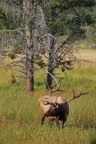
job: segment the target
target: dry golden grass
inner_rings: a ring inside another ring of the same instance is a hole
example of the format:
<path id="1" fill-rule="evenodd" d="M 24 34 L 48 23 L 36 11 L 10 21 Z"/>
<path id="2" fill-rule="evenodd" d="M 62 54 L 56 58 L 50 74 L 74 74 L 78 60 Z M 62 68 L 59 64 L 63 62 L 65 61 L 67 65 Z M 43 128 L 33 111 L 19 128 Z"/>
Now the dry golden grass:
<path id="1" fill-rule="evenodd" d="M 96 50 L 92 49 L 80 49 L 80 50 L 77 55 L 81 58 L 87 60 L 91 61 L 96 62 Z"/>

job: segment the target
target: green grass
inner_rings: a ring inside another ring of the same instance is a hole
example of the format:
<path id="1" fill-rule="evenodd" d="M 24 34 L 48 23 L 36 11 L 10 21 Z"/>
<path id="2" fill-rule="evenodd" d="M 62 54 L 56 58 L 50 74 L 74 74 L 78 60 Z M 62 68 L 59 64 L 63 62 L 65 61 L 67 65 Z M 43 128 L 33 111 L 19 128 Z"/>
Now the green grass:
<path id="1" fill-rule="evenodd" d="M 10 72 L 5 75 L 4 75 L 0 82 L 0 144 L 60 144 L 96 144 L 96 94 L 94 93 L 83 96 L 74 101 L 70 102 L 70 113 L 68 117 L 67 121 L 63 130 L 61 128 L 60 132 L 54 123 L 52 128 L 49 127 L 47 119 L 46 122 L 45 120 L 44 126 L 41 127 L 40 122 L 40 116 L 37 103 L 39 98 L 40 97 L 46 94 L 45 87 L 45 77 L 41 72 L 37 72 L 36 74 L 35 85 L 35 92 L 28 95 L 25 91 L 25 84 L 24 80 L 18 79 L 17 78 L 17 83 L 13 85 L 10 82 Z M 57 96 L 60 95 L 64 96 L 68 99 L 72 97 L 72 88 L 76 89 L 76 93 L 78 93 L 80 87 L 85 90 L 95 90 L 96 88 L 96 67 L 92 67 L 91 69 L 88 68 L 84 69 L 68 71 L 66 76 L 63 72 L 61 75 L 62 78 L 62 83 L 61 88 L 68 91 L 64 93 L 56 93 Z"/>

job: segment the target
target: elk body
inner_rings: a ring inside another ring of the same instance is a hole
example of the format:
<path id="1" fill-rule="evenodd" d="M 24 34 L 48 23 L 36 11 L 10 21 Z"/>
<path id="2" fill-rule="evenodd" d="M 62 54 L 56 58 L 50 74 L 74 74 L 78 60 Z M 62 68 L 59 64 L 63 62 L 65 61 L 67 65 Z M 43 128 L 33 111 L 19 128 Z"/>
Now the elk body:
<path id="1" fill-rule="evenodd" d="M 48 117 L 50 121 L 50 123 L 51 125 L 53 121 L 56 120 L 56 123 L 59 128 L 60 128 L 59 122 L 61 121 L 62 125 L 62 129 L 64 126 L 64 124 L 66 120 L 69 113 L 69 105 L 66 101 L 66 99 L 60 96 L 59 97 L 53 96 L 52 95 L 50 99 L 50 96 L 44 96 L 40 98 L 38 102 L 39 106 L 40 113 L 41 117 L 41 125 L 43 125 L 45 118 L 46 117 Z"/>
<path id="2" fill-rule="evenodd" d="M 75 91 L 73 89 L 73 97 L 71 99 L 67 100 L 61 96 L 58 97 L 54 96 L 49 97 L 51 96 L 45 96 L 41 97 L 38 101 L 39 108 L 41 117 L 41 125 L 43 125 L 45 118 L 46 117 L 48 117 L 52 123 L 53 120 L 56 120 L 56 123 L 60 130 L 60 128 L 59 122 L 63 123 L 62 124 L 62 128 L 64 128 L 64 124 L 66 120 L 69 113 L 69 105 L 68 103 L 73 100 L 81 96 L 81 95 L 85 95 L 89 93 L 90 92 L 82 92 L 82 89 L 81 92 L 77 95 L 75 95 Z"/>

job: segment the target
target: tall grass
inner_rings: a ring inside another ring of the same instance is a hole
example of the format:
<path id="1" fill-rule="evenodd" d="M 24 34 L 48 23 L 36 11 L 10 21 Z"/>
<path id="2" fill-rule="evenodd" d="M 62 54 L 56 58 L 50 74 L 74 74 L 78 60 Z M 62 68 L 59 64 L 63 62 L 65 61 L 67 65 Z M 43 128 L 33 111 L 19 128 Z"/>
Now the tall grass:
<path id="1" fill-rule="evenodd" d="M 10 72 L 3 76 L 3 77 L 0 82 L 0 144 L 60 144 L 92 144 L 96 144 L 96 98 L 95 93 L 91 93 L 85 96 L 82 96 L 78 99 L 71 102 L 70 103 L 70 113 L 68 117 L 67 121 L 63 130 L 62 129 L 59 131 L 55 124 L 56 123 L 54 123 L 52 128 L 49 127 L 47 119 L 46 122 L 45 120 L 44 126 L 41 127 L 40 122 L 40 116 L 38 108 L 38 104 L 37 104 L 39 97 L 46 94 L 44 81 L 45 81 L 43 74 L 41 72 L 37 72 L 36 74 L 35 87 L 35 92 L 30 94 L 30 95 L 25 92 L 25 84 L 24 80 L 18 79 L 17 78 L 17 83 L 13 85 L 10 82 Z M 76 69 L 68 72 L 66 76 L 63 72 L 61 75 L 63 79 L 62 82 L 61 88 L 65 90 L 69 90 L 65 93 L 56 93 L 57 96 L 60 95 L 64 96 L 68 99 L 72 97 L 72 88 L 76 89 L 76 93 L 78 93 L 80 87 L 85 90 L 92 90 L 96 89 L 96 68 L 92 67 L 90 70 L 89 68 L 83 69 L 85 68 L 78 70 Z"/>

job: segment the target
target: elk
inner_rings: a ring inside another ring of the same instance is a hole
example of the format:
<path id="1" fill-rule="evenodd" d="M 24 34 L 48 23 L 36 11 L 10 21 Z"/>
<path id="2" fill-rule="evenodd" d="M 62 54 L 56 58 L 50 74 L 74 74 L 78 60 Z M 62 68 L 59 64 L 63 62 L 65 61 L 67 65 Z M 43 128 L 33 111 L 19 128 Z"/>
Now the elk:
<path id="1" fill-rule="evenodd" d="M 62 125 L 62 129 L 64 128 L 64 124 L 67 119 L 67 117 L 69 113 L 69 102 L 70 102 L 75 99 L 80 97 L 80 96 L 88 94 L 90 92 L 82 92 L 82 89 L 78 95 L 75 95 L 75 91 L 73 89 L 73 97 L 71 99 L 67 100 L 64 97 L 60 96 L 56 97 L 58 96 L 51 96 L 51 97 L 47 95 L 42 97 L 38 100 L 39 107 L 41 118 L 41 125 L 43 125 L 45 118 L 46 117 L 48 117 L 49 118 L 51 125 L 53 121 L 56 120 L 56 123 L 60 130 L 60 124 L 59 124 L 61 120 Z"/>

